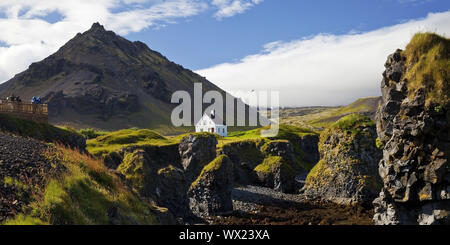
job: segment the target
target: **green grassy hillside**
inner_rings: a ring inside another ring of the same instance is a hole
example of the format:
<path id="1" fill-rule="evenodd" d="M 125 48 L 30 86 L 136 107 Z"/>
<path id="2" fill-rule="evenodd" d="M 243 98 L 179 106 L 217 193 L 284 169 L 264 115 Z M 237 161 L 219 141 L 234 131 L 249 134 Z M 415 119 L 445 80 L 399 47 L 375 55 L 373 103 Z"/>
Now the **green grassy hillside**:
<path id="1" fill-rule="evenodd" d="M 56 174 L 47 176 L 43 187 L 26 185 L 21 193 L 28 193 L 32 200 L 21 213 L 12 218 L 5 221 L 4 225 L 98 225 L 121 224 L 125 225 L 140 224 L 147 225 L 158 224 L 157 214 L 167 212 L 167 210 L 152 205 L 141 199 L 115 174 L 106 168 L 101 160 L 96 160 L 91 157 L 76 150 L 57 145 L 56 147 L 51 147 L 43 153 L 56 169 Z M 19 186 L 21 182 L 15 182 L 14 185 Z M 115 215 L 109 214 L 116 211 Z"/>
<path id="2" fill-rule="evenodd" d="M 368 116 L 373 119 L 382 97 L 365 97 L 357 100 L 349 105 L 342 107 L 325 107 L 309 108 L 305 113 L 305 108 L 297 108 L 299 109 L 290 108 L 285 110 L 281 110 L 280 114 L 281 118 L 280 121 L 284 124 L 293 125 L 310 129 L 316 131 L 321 131 L 343 117 L 352 113 L 356 113 Z"/>

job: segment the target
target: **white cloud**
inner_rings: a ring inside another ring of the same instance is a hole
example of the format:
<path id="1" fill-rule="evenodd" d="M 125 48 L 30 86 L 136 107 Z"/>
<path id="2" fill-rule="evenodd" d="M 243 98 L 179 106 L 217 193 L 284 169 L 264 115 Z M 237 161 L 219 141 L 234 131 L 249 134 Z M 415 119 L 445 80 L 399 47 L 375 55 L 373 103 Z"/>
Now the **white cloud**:
<path id="1" fill-rule="evenodd" d="M 244 13 L 246 11 L 252 7 L 263 2 L 263 0 L 212 0 L 212 4 L 218 8 L 218 10 L 215 14 L 215 18 L 220 19 L 230 17 L 235 15 Z"/>
<path id="2" fill-rule="evenodd" d="M 280 90 L 281 105 L 288 106 L 293 105 L 300 106 L 323 105 L 341 105 L 349 103 L 360 97 L 380 95 L 380 86 L 381 76 L 387 56 L 398 48 L 404 48 L 414 33 L 422 31 L 432 31 L 446 36 L 450 35 L 450 12 L 430 14 L 425 19 L 415 20 L 365 33 L 341 35 L 320 34 L 310 38 L 287 42 L 273 42 L 266 45 L 261 53 L 245 57 L 239 63 L 226 63 L 198 71 L 197 72 L 220 87 L 231 92 L 239 90 L 247 91 L 256 90 Z"/>

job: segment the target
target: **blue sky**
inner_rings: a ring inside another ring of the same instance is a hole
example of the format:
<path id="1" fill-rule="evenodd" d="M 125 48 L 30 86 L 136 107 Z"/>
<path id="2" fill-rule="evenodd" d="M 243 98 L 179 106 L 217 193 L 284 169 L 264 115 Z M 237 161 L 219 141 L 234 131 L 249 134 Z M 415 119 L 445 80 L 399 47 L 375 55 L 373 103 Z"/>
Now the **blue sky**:
<path id="1" fill-rule="evenodd" d="M 443 0 L 423 1 L 376 0 L 372 1 L 358 0 L 321 0 L 309 1 L 287 0 L 266 0 L 245 13 L 221 20 L 212 19 L 213 11 L 207 11 L 197 16 L 191 17 L 160 29 L 154 29 L 150 28 L 137 33 L 131 33 L 125 36 L 132 40 L 140 40 L 148 44 L 151 48 L 159 51 L 174 61 L 194 70 L 208 67 L 220 63 L 237 61 L 247 55 L 259 52 L 265 44 L 278 40 L 287 41 L 294 40 L 322 33 L 343 34 L 353 31 L 359 31 L 364 32 L 401 23 L 407 20 L 427 17 L 428 13 L 445 11 L 450 9 L 450 1 Z"/>
<path id="2" fill-rule="evenodd" d="M 379 85 L 386 57 L 398 48 L 404 48 L 415 32 L 433 31 L 449 38 L 450 32 L 450 0 L 316 0 L 312 1 L 290 0 L 66 0 L 0 0 L 0 79 L 0 83 L 6 81 L 27 68 L 31 63 L 39 61 L 55 52 L 78 32 L 84 32 L 95 22 L 100 22 L 107 28 L 131 40 L 143 41 L 152 49 L 160 52 L 171 60 L 195 71 L 220 87 L 231 93 L 270 90 L 280 92 L 280 104 L 285 106 L 344 105 L 362 97 L 380 95 Z"/>

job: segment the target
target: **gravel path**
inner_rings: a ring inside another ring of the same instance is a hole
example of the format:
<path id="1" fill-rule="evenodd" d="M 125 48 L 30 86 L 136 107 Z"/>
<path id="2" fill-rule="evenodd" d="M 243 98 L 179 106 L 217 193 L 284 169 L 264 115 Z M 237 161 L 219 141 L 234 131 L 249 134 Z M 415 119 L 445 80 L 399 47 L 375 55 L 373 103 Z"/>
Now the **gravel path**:
<path id="1" fill-rule="evenodd" d="M 43 156 L 43 152 L 47 149 L 47 145 L 33 139 L 18 137 L 12 135 L 0 133 L 0 223 L 7 218 L 12 216 L 21 211 L 22 207 L 29 202 L 33 188 L 41 186 L 44 182 L 47 174 L 55 170 L 52 166 L 48 159 Z"/>
<path id="2" fill-rule="evenodd" d="M 262 187 L 249 185 L 249 186 L 235 188 L 232 193 L 233 203 L 234 210 L 238 212 L 243 212 L 247 213 L 252 212 L 256 212 L 260 207 L 268 204 L 273 205 L 285 203 L 291 203 L 300 204 L 305 202 L 305 197 L 301 195 L 295 194 L 287 194 L 275 191 L 273 189 Z"/>

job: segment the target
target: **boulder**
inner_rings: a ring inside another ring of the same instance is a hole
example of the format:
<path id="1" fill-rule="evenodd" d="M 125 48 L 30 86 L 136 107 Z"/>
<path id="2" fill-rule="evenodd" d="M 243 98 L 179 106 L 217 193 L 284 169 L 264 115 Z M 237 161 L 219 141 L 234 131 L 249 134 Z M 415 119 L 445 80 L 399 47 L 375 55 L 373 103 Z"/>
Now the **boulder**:
<path id="1" fill-rule="evenodd" d="M 232 197 L 233 181 L 233 164 L 228 157 L 224 155 L 221 155 L 204 167 L 197 179 L 191 184 L 188 194 L 192 213 L 199 217 L 218 216 L 231 214 L 233 211 Z"/>
<path id="2" fill-rule="evenodd" d="M 300 173 L 305 171 L 295 164 L 295 153 L 292 144 L 286 140 L 274 140 L 268 142 L 261 147 L 261 150 L 266 157 L 262 163 L 257 166 L 254 170 L 257 174 L 259 181 L 262 185 L 284 193 L 293 193 L 295 190 L 295 182 L 296 176 Z"/>
<path id="3" fill-rule="evenodd" d="M 295 171 L 287 161 L 283 157 L 277 156 L 269 156 L 259 165 L 254 169 L 258 177 L 260 184 L 266 187 L 271 188 L 277 191 L 287 193 L 291 193 L 295 191 Z"/>
<path id="4" fill-rule="evenodd" d="M 166 146 L 132 146 L 122 149 L 119 153 L 114 154 L 114 158 L 122 158 L 121 162 L 117 169 L 125 178 L 139 193 L 142 197 L 151 199 L 159 206 L 167 208 L 176 219 L 189 220 L 191 216 L 187 194 L 189 183 L 186 178 L 180 162 L 177 145 L 168 145 Z"/>
<path id="5" fill-rule="evenodd" d="M 181 160 L 181 164 L 185 172 L 188 182 L 194 181 L 201 172 L 204 166 L 213 160 L 216 156 L 216 150 L 217 140 L 213 134 L 192 134 L 185 137 L 180 141 L 179 146 L 179 153 Z"/>
<path id="6" fill-rule="evenodd" d="M 376 132 L 374 123 L 367 117 L 355 114 L 344 117 L 323 132 L 320 139 L 319 148 L 321 159 L 307 176 L 305 185 L 301 191 L 312 199 L 322 199 L 332 201 L 341 204 L 354 205 L 359 204 L 370 203 L 378 194 L 381 188 L 381 180 L 378 174 L 377 167 L 378 163 L 381 158 L 381 151 L 376 146 Z"/>
<path id="7" fill-rule="evenodd" d="M 176 217 L 187 218 L 191 216 L 189 209 L 189 202 L 187 194 L 187 190 L 188 184 L 185 177 L 183 169 L 176 168 L 171 165 L 168 167 L 162 168 L 158 170 L 158 177 L 156 180 L 157 184 L 155 188 L 156 198 L 154 199 L 158 200 L 158 205 L 168 208 L 172 214 Z"/>

